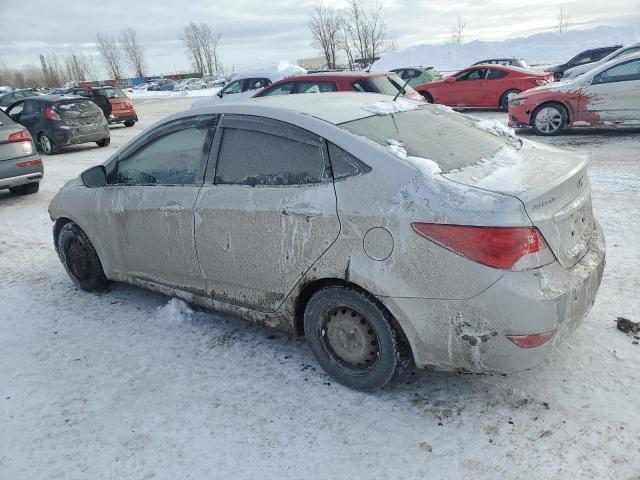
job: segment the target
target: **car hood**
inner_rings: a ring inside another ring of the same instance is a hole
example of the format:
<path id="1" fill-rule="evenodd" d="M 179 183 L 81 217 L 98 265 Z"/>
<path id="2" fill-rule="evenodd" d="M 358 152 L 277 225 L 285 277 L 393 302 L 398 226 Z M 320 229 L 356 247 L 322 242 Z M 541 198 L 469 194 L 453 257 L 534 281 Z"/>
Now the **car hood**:
<path id="1" fill-rule="evenodd" d="M 530 98 L 540 94 L 547 94 L 553 92 L 566 92 L 579 89 L 582 85 L 582 83 L 578 81 L 575 79 L 565 79 L 540 86 L 522 92 L 513 98 L 514 99 Z"/>

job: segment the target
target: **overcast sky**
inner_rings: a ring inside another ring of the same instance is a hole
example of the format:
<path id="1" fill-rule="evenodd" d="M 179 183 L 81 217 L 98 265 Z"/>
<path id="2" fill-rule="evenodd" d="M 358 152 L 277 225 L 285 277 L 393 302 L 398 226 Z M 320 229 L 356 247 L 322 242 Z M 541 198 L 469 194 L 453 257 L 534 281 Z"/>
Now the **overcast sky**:
<path id="1" fill-rule="evenodd" d="M 144 47 L 150 74 L 189 70 L 189 65 L 177 36 L 183 26 L 191 21 L 208 23 L 214 31 L 221 33 L 220 56 L 224 66 L 239 68 L 318 55 L 311 46 L 307 22 L 315 0 L 183 0 L 109 0 L 104 2 L 56 0 L 22 0 L 12 8 L 6 9 L 0 5 L 0 24 L 2 28 L 0 39 L 0 61 L 11 67 L 38 62 L 38 54 L 53 52 L 64 55 L 73 51 L 96 55 L 94 41 L 96 32 L 118 33 L 121 28 L 131 26 L 135 28 Z M 383 5 L 389 33 L 400 49 L 420 43 L 441 43 L 447 40 L 458 15 L 462 15 L 467 25 L 463 40 L 501 40 L 511 37 L 520 37 L 553 29 L 560 6 L 571 14 L 571 28 L 588 28 L 600 25 L 627 25 L 640 24 L 640 0 L 572 0 L 560 2 L 541 0 L 412 0 L 384 0 Z M 342 0 L 330 0 L 323 3 L 342 7 L 346 2 Z"/>

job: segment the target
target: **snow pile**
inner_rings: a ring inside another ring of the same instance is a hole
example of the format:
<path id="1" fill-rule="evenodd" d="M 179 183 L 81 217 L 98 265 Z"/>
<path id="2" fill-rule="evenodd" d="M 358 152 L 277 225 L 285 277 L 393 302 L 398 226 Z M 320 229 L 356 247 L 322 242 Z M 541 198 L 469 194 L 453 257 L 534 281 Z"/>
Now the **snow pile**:
<path id="1" fill-rule="evenodd" d="M 408 156 L 403 144 L 395 139 L 387 139 L 387 150 L 402 159 L 405 160 L 417 168 L 428 181 L 432 181 L 434 175 L 441 173 L 441 170 L 438 164 L 432 160 L 418 157 Z"/>
<path id="2" fill-rule="evenodd" d="M 495 119 L 489 119 L 483 120 L 472 117 L 474 121 L 476 127 L 480 129 L 491 133 L 499 136 L 503 136 L 512 139 L 517 139 L 514 129 L 510 128 L 503 123 Z"/>
<path id="3" fill-rule="evenodd" d="M 166 305 L 158 308 L 158 314 L 159 318 L 165 321 L 186 321 L 190 320 L 194 312 L 186 302 L 176 298 L 172 298 Z"/>
<path id="4" fill-rule="evenodd" d="M 640 28 L 633 26 L 603 27 L 581 30 L 571 30 L 561 34 L 554 32 L 546 32 L 523 38 L 516 38 L 498 42 L 474 41 L 460 45 L 454 44 L 426 44 L 413 46 L 402 51 L 386 53 L 382 58 L 373 64 L 371 71 L 386 71 L 391 69 L 412 66 L 434 66 L 437 70 L 452 71 L 460 69 L 479 61 L 495 57 L 522 57 L 530 65 L 556 63 L 564 62 L 585 49 L 618 44 L 632 44 L 640 41 Z"/>
<path id="5" fill-rule="evenodd" d="M 418 104 L 402 99 L 398 99 L 394 101 L 382 101 L 371 104 L 363 105 L 361 108 L 377 115 L 387 115 L 407 111 L 414 110 L 419 108 Z"/>
<path id="6" fill-rule="evenodd" d="M 233 78 L 242 78 L 250 76 L 265 76 L 269 78 L 273 81 L 275 77 L 285 78 L 290 76 L 303 75 L 307 74 L 307 70 L 294 63 L 284 60 L 283 60 L 275 64 L 266 65 L 244 70 L 235 74 Z"/>
<path id="7" fill-rule="evenodd" d="M 202 89 L 198 90 L 180 91 L 175 90 L 173 91 L 161 91 L 135 90 L 129 91 L 125 89 L 122 89 L 128 97 L 132 99 L 159 98 L 169 98 L 204 97 L 215 96 L 221 89 L 221 87 L 214 87 L 216 88 Z"/>

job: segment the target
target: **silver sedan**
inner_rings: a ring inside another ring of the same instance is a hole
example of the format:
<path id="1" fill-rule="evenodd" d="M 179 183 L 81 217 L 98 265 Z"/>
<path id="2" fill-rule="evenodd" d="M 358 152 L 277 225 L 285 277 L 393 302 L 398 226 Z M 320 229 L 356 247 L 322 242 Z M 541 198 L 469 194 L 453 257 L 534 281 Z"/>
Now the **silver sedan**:
<path id="1" fill-rule="evenodd" d="M 26 128 L 17 123 L 0 110 L 0 190 L 9 189 L 11 193 L 21 195 L 37 193 L 39 189 L 39 183 L 44 173 L 43 163 L 37 151 L 31 136 Z"/>
<path id="2" fill-rule="evenodd" d="M 307 337 L 319 364 L 337 380 L 355 389 L 372 390 L 392 383 L 412 360 L 420 368 L 478 372 L 507 372 L 528 368 L 539 362 L 583 321 L 594 301 L 602 277 L 605 249 L 603 233 L 592 214 L 590 185 L 584 158 L 517 138 L 498 124 L 481 122 L 442 107 L 372 94 L 339 93 L 274 97 L 189 110 L 164 119 L 129 142 L 103 164 L 90 169 L 66 185 L 50 203 L 57 253 L 73 281 L 88 292 L 105 288 L 109 281 L 129 282 L 205 307 L 233 313 Z"/>

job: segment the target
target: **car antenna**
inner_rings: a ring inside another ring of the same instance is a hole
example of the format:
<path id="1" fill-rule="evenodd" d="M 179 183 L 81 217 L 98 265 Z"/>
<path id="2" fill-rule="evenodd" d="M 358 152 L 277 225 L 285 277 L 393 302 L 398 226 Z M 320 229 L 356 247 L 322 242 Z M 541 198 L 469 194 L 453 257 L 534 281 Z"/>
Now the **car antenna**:
<path id="1" fill-rule="evenodd" d="M 405 93 L 405 89 L 408 84 L 410 80 L 410 78 L 407 78 L 407 79 L 402 87 L 398 91 L 398 92 L 393 99 L 394 103 L 395 102 L 401 93 Z"/>

